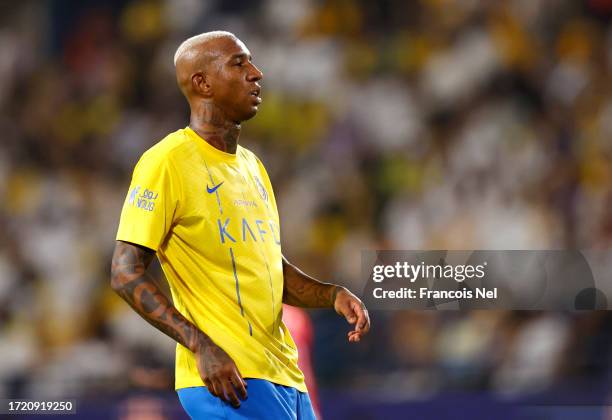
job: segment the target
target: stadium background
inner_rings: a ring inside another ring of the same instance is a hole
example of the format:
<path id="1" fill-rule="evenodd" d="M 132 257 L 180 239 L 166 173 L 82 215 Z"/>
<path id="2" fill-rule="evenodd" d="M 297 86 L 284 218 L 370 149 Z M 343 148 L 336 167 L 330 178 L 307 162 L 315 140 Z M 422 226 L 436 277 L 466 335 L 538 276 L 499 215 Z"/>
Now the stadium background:
<path id="1" fill-rule="evenodd" d="M 211 29 L 230 29 L 246 42 L 264 75 L 263 103 L 257 118 L 244 124 L 241 143 L 258 154 L 269 170 L 280 207 L 284 253 L 307 272 L 358 289 L 361 249 L 519 249 L 610 248 L 612 239 L 612 78 L 612 0 L 561 0 L 279 1 L 116 0 L 110 1 L 35 1 L 1 2 L 0 14 L 0 398 L 78 398 L 80 418 L 183 418 L 172 391 L 173 343 L 142 320 L 108 288 L 110 260 L 119 214 L 138 155 L 169 132 L 186 125 L 189 111 L 174 82 L 172 56 L 179 43 L 188 36 Z M 324 418 L 510 418 L 514 401 L 545 406 L 531 418 L 609 418 L 605 405 L 611 391 L 612 315 L 607 312 L 374 312 L 372 334 L 357 347 L 346 344 L 344 322 L 329 311 L 314 311 L 314 361 Z"/>

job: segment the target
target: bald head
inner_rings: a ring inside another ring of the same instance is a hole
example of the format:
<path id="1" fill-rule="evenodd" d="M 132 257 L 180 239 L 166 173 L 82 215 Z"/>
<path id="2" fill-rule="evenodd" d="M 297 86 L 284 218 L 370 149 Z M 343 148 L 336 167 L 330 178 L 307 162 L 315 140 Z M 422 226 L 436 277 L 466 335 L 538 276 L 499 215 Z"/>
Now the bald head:
<path id="1" fill-rule="evenodd" d="M 175 54 L 175 62 L 176 76 L 179 87 L 189 103 L 192 115 L 199 115 L 215 107 L 217 114 L 234 123 L 250 119 L 256 114 L 258 106 L 261 101 L 259 81 L 263 78 L 262 72 L 253 64 L 251 54 L 246 45 L 232 33 L 223 31 L 215 31 L 201 34 L 188 39 L 181 44 Z"/>
<path id="2" fill-rule="evenodd" d="M 236 40 L 238 39 L 233 33 L 225 31 L 211 31 L 194 36 L 184 41 L 177 49 L 174 56 L 174 65 L 177 66 L 178 59 L 190 59 L 198 55 L 200 48 L 206 45 L 209 41 L 220 38 L 230 38 Z"/>
<path id="3" fill-rule="evenodd" d="M 205 73 L 208 65 L 221 55 L 222 52 L 220 48 L 223 42 L 229 40 L 235 42 L 240 42 L 236 36 L 230 32 L 224 31 L 211 31 L 194 36 L 184 41 L 177 49 L 174 56 L 174 60 L 177 82 L 183 94 L 189 99 L 191 95 L 191 78 L 195 73 L 200 72 Z"/>

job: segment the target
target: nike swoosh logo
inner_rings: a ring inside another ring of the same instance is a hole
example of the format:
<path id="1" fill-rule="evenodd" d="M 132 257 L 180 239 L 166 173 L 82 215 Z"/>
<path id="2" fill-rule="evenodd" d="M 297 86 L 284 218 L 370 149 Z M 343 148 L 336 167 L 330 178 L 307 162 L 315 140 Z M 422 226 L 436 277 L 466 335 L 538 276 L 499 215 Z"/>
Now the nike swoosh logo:
<path id="1" fill-rule="evenodd" d="M 214 193 L 224 182 L 223 180 L 222 182 L 218 184 L 212 188 L 209 187 L 207 183 L 207 192 L 210 194 Z"/>

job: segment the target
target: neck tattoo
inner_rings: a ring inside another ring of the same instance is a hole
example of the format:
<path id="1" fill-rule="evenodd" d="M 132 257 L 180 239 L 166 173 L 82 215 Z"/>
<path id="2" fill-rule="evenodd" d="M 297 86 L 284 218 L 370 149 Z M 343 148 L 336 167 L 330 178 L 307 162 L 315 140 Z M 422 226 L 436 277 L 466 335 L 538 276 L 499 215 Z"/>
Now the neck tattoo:
<path id="1" fill-rule="evenodd" d="M 237 149 L 238 140 L 241 128 L 240 124 L 231 121 L 226 118 L 222 110 L 212 102 L 204 102 L 195 110 L 193 106 L 190 121 L 190 127 L 207 142 L 219 150 L 229 153 L 235 154 Z"/>

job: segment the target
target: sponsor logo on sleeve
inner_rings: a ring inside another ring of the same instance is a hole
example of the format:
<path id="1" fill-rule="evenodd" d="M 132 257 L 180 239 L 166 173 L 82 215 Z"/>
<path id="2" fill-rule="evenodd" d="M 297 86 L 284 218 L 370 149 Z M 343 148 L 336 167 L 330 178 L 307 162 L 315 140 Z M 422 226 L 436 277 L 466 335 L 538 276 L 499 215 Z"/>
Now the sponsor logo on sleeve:
<path id="1" fill-rule="evenodd" d="M 131 191 L 128 200 L 128 204 L 131 206 L 135 206 L 140 209 L 151 212 L 154 210 L 156 201 L 158 197 L 158 193 L 152 190 L 146 189 L 139 195 L 141 188 L 138 184 Z"/>
<path id="2" fill-rule="evenodd" d="M 129 205 L 133 205 L 136 198 L 140 189 L 140 186 L 135 186 L 132 190 L 129 196 L 129 200 L 128 201 Z"/>

